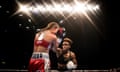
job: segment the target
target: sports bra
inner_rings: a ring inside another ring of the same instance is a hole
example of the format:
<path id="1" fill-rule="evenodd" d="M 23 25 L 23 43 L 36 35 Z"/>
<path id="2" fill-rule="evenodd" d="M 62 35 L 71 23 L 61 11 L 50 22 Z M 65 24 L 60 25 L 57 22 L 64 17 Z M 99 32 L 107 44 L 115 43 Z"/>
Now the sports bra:
<path id="1" fill-rule="evenodd" d="M 40 33 L 42 34 L 38 37 L 38 40 L 35 40 L 34 44 L 37 46 L 42 46 L 46 48 L 50 48 L 51 43 L 50 43 L 43 39 L 44 33 Z"/>

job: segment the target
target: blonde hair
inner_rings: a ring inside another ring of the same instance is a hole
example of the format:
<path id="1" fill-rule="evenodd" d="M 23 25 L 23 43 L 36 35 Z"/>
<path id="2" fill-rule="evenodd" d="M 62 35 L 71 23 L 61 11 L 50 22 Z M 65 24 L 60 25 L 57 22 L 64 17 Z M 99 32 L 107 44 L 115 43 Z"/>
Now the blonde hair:
<path id="1" fill-rule="evenodd" d="M 56 22 L 52 22 L 48 23 L 48 25 L 44 28 L 40 30 L 42 31 L 49 30 L 50 29 L 54 26 L 56 26 L 60 27 L 58 23 Z"/>
<path id="2" fill-rule="evenodd" d="M 73 42 L 70 38 L 66 37 L 65 39 L 64 37 L 63 43 L 65 41 L 70 43 L 70 46 Z"/>

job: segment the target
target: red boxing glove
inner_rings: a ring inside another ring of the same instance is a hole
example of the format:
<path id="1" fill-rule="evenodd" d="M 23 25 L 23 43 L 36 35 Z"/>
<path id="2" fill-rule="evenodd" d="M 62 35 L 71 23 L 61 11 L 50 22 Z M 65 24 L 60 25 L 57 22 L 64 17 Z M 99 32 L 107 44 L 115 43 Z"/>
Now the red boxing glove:
<path id="1" fill-rule="evenodd" d="M 65 32 L 65 28 L 60 28 L 58 32 L 57 31 L 57 35 L 59 38 L 63 38 L 64 37 L 66 33 Z"/>

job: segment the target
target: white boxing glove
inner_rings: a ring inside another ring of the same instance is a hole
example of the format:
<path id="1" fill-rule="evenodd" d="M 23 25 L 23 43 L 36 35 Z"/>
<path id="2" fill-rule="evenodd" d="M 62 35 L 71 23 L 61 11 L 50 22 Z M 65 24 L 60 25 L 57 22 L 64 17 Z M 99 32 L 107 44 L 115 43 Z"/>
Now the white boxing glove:
<path id="1" fill-rule="evenodd" d="M 62 42 L 62 38 L 58 38 L 57 41 L 59 44 Z"/>
<path id="2" fill-rule="evenodd" d="M 77 67 L 76 63 L 75 65 L 72 61 L 69 61 L 66 66 L 67 66 L 68 69 L 75 69 Z"/>

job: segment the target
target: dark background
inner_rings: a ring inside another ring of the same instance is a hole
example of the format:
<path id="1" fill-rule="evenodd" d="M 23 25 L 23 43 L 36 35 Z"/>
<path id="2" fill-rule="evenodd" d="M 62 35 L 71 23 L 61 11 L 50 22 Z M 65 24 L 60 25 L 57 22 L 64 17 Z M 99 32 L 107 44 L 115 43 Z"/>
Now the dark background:
<path id="1" fill-rule="evenodd" d="M 119 53 L 119 31 L 118 24 L 119 24 L 117 19 L 118 15 L 114 5 L 115 5 L 115 2 L 108 0 L 98 0 L 98 4 L 99 2 L 101 5 L 101 9 L 102 13 L 98 16 L 99 18 L 100 19 L 95 19 L 97 24 L 97 26 L 101 32 L 100 32 L 96 30 L 87 22 L 85 22 L 85 25 L 81 25 L 81 27 L 79 24 L 80 22 L 78 17 L 75 21 L 71 19 L 70 17 L 68 21 L 64 21 L 64 24 L 61 25 L 66 28 L 67 32 L 67 37 L 70 37 L 73 41 L 74 42 L 71 50 L 75 52 L 77 57 L 78 63 L 78 69 L 109 69 L 114 67 L 118 67 L 120 66 Z M 36 22 L 28 22 L 29 17 L 25 16 L 25 15 L 21 17 L 17 15 L 12 16 L 16 11 L 18 7 L 15 1 L 13 0 L 1 0 L 0 3 L 0 68 L 3 69 L 26 69 L 28 65 L 29 61 L 29 59 L 31 56 L 33 48 L 33 42 L 35 33 L 37 28 L 41 28 L 47 25 L 48 22 L 54 21 L 58 22 L 64 17 L 58 17 L 56 18 L 52 16 L 50 16 L 46 18 L 43 16 L 37 18 L 37 16 L 35 16 L 36 18 Z M 54 53 L 52 52 L 50 52 L 51 59 L 53 68 L 56 68 L 56 63 L 57 61 Z M 18 1 L 25 2 L 30 2 L 31 0 L 20 0 Z M 49 0 L 44 0 L 47 1 Z"/>

